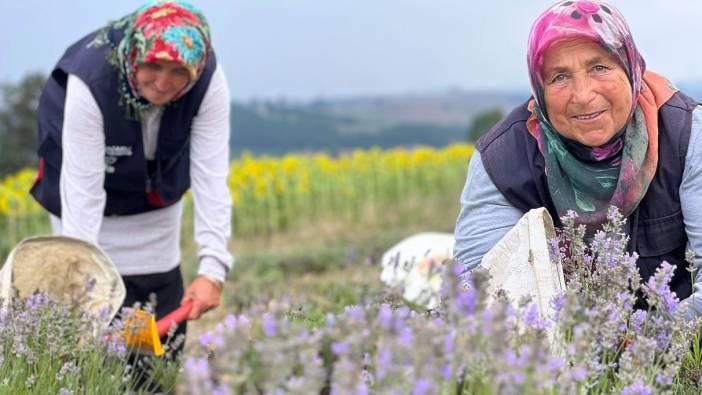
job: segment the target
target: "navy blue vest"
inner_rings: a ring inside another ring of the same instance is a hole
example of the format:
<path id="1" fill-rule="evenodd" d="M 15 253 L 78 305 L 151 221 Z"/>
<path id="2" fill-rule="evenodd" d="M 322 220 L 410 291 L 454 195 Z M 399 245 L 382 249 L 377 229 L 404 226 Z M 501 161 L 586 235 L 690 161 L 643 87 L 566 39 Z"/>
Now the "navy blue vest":
<path id="1" fill-rule="evenodd" d="M 216 65 L 215 54 L 211 52 L 202 75 L 192 89 L 175 102 L 166 106 L 161 119 L 155 159 L 147 163 L 144 152 L 141 121 L 125 117 L 123 108 L 118 103 L 118 77 L 113 67 L 107 60 L 106 53 L 111 45 L 95 48 L 87 48 L 98 32 L 93 32 L 69 47 L 56 65 L 44 87 L 38 104 L 38 139 L 39 175 L 30 193 L 44 208 L 57 216 L 61 215 L 59 184 L 62 155 L 62 130 L 67 79 L 68 74 L 74 74 L 87 84 L 102 113 L 104 125 L 106 156 L 106 172 L 104 186 L 106 193 L 105 215 L 127 215 L 141 213 L 170 205 L 178 201 L 190 187 L 189 156 L 191 125 L 207 90 Z M 118 43 L 122 36 L 122 31 L 113 30 L 109 32 L 111 43 Z"/>
<path id="2" fill-rule="evenodd" d="M 691 294 L 691 280 L 685 260 L 687 238 L 684 226 L 679 193 L 691 129 L 692 113 L 697 102 L 682 93 L 677 93 L 659 109 L 659 155 L 657 171 L 644 197 L 635 211 L 627 219 L 630 239 L 629 250 L 638 252 L 640 258 L 637 263 L 643 281 L 647 281 L 663 260 L 677 266 L 670 287 L 682 301 Z M 478 141 L 477 146 L 487 173 L 498 189 L 513 206 L 524 211 L 545 206 L 558 226 L 560 221 L 549 195 L 544 160 L 538 149 L 535 139 L 528 133 L 526 122 L 530 115 L 526 103 L 514 110 Z"/>

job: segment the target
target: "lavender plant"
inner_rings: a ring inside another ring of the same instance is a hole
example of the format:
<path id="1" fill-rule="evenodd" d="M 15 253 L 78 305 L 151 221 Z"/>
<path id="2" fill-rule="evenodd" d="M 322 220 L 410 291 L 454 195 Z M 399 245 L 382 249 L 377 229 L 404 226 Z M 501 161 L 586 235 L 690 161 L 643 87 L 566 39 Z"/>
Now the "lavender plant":
<path id="1" fill-rule="evenodd" d="M 96 331 L 95 323 L 97 318 L 83 311 L 55 302 L 43 294 L 37 293 L 25 299 L 16 297 L 0 310 L 0 394 L 86 394 L 143 393 L 135 385 L 134 370 L 128 357 L 132 351 L 125 346 L 122 321 L 114 320 L 106 330 Z M 178 365 L 157 359 L 154 364 L 164 374 L 171 377 L 170 388 L 174 385 L 175 377 L 171 372 L 177 372 Z"/>
<path id="2" fill-rule="evenodd" d="M 604 226 L 589 243 L 585 241 L 585 229 L 575 225 L 575 213 L 563 218 L 564 227 L 558 239 L 553 242 L 553 259 L 561 261 L 568 275 L 567 290 L 552 300 L 554 317 L 540 317 L 535 304 L 529 298 L 513 302 L 502 293 L 491 299 L 486 291 L 490 273 L 477 270 L 464 277 L 460 265 L 446 271 L 441 307 L 430 312 L 414 310 L 406 306 L 371 303 L 361 306 L 350 306 L 340 315 L 328 315 L 324 326 L 311 330 L 300 323 L 288 319 L 289 306 L 274 303 L 240 316 L 230 315 L 212 331 L 201 336 L 201 352 L 185 361 L 182 389 L 189 393 L 253 394 L 586 394 L 620 393 L 625 394 L 672 393 L 681 364 L 691 358 L 688 349 L 701 322 L 685 320 L 685 308 L 668 286 L 674 267 L 664 262 L 653 277 L 643 285 L 635 264 L 637 256 L 626 252 L 627 238 L 623 231 L 624 221 L 616 210 L 612 209 Z M 648 310 L 634 310 L 638 291 L 646 296 Z M 556 344 L 547 334 L 553 332 Z"/>

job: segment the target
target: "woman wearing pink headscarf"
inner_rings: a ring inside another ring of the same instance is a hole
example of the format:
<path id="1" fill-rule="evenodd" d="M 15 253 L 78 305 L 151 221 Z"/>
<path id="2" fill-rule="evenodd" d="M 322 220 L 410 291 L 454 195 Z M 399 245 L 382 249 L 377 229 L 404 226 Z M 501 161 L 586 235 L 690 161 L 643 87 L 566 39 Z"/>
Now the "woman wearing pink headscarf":
<path id="1" fill-rule="evenodd" d="M 663 77 L 647 70 L 624 19 L 617 9 L 603 1 L 578 0 L 558 2 L 540 15 L 534 23 L 528 40 L 527 61 L 533 96 L 501 121 L 477 143 L 477 152 L 471 159 L 468 178 L 461 199 L 461 209 L 455 231 L 455 258 L 469 270 L 477 266 L 485 253 L 530 209 L 545 206 L 555 220 L 571 211 L 577 214 L 577 221 L 587 226 L 589 235 L 605 221 L 608 207 L 615 206 L 628 219 L 629 251 L 636 251 L 640 257 L 637 264 L 645 282 L 664 259 L 677 267 L 670 285 L 680 299 L 688 298 L 693 290 L 685 259 L 686 246 L 702 253 L 702 205 L 696 197 L 702 189 L 702 140 L 702 112 L 695 101 L 680 92 Z M 690 310 L 695 314 L 702 314 L 702 305 Z M 695 281 L 695 289 L 702 289 L 702 281 Z M 695 265 L 702 261 L 696 254 Z"/>

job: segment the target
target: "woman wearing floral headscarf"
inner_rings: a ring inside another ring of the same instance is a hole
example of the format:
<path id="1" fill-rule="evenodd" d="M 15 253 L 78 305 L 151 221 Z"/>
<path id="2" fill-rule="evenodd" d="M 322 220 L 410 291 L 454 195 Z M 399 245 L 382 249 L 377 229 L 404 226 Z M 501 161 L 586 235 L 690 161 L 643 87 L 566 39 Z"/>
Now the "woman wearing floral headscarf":
<path id="1" fill-rule="evenodd" d="M 461 209 L 455 231 L 455 258 L 471 269 L 477 266 L 485 253 L 531 208 L 546 207 L 555 220 L 572 210 L 578 219 L 591 232 L 605 221 L 608 207 L 615 206 L 628 219 L 629 249 L 639 254 L 638 267 L 645 282 L 664 259 L 677 267 L 670 285 L 680 299 L 690 297 L 692 288 L 685 260 L 686 245 L 702 253 L 702 206 L 695 197 L 702 188 L 702 140 L 702 112 L 695 101 L 678 91 L 664 78 L 647 70 L 624 19 L 617 9 L 602 1 L 560 1 L 548 9 L 534 22 L 528 42 L 527 61 L 533 97 L 501 121 L 477 143 L 478 151 L 471 160 L 467 182 L 461 198 Z"/>
<path id="2" fill-rule="evenodd" d="M 155 294 L 157 318 L 175 309 L 186 300 L 193 300 L 190 320 L 219 305 L 221 288 L 233 260 L 226 247 L 230 234 L 231 200 L 227 186 L 229 125 L 229 99 L 225 77 L 211 48 L 209 28 L 201 12 L 183 1 L 152 1 L 116 22 L 86 36 L 68 48 L 54 69 L 42 92 L 39 104 L 39 176 L 32 190 L 33 196 L 50 212 L 55 232 L 84 239 L 99 244 L 112 259 L 123 277 L 127 290 L 125 305 L 148 302 L 151 294 Z M 184 290 L 180 269 L 180 231 L 183 206 L 182 197 L 192 184 L 195 207 L 195 239 L 198 245 L 199 270 L 197 278 Z M 182 324 L 176 333 L 183 333 L 186 327 Z"/>

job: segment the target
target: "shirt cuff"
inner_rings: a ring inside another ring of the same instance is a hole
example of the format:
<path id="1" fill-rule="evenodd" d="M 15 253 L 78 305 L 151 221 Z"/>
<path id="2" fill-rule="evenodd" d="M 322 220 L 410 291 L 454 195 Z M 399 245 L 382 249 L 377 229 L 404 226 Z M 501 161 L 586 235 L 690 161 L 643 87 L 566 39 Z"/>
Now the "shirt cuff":
<path id="1" fill-rule="evenodd" d="M 202 275 L 209 276 L 215 279 L 224 283 L 227 275 L 228 269 L 227 267 L 214 258 L 209 256 L 201 257 L 198 273 L 198 275 Z"/>

